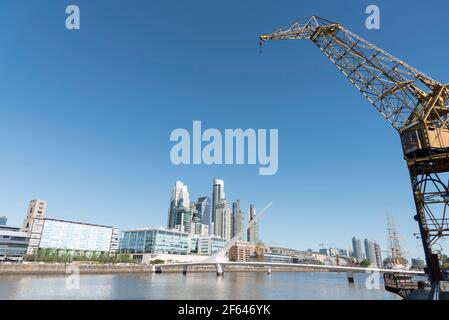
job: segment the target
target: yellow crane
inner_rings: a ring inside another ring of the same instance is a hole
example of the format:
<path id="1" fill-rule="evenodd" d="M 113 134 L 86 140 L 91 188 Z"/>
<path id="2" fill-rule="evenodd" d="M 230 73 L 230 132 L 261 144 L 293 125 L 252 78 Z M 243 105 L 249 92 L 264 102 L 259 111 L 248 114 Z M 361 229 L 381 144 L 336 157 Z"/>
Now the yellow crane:
<path id="1" fill-rule="evenodd" d="M 417 213 L 414 219 L 418 222 L 430 278 L 434 282 L 441 278 L 437 255 L 432 253 L 432 246 L 440 239 L 449 234 L 449 227 L 447 218 L 449 197 L 448 181 L 449 177 L 449 85 L 440 83 L 350 31 L 340 24 L 315 16 L 313 16 L 271 33 L 260 35 L 261 43 L 271 40 L 311 40 L 335 65 L 344 75 L 390 124 L 399 133 L 405 160 L 408 166 Z"/>

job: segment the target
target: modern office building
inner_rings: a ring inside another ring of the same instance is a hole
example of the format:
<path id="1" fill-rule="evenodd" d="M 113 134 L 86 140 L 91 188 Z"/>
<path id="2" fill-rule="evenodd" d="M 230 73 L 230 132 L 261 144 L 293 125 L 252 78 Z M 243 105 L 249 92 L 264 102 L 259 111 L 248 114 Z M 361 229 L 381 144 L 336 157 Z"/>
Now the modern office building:
<path id="1" fill-rule="evenodd" d="M 192 208 L 187 208 L 183 206 L 182 199 L 179 203 L 178 207 L 173 210 L 174 216 L 174 224 L 173 228 L 177 230 L 177 231 L 189 233 L 191 229 L 191 225 L 193 217 L 195 213 L 196 209 L 193 212 Z"/>
<path id="2" fill-rule="evenodd" d="M 376 262 L 376 264 L 378 268 L 382 268 L 383 267 L 383 263 L 382 258 L 380 245 L 378 243 L 374 242 L 374 250 Z"/>
<path id="3" fill-rule="evenodd" d="M 170 229 L 174 229 L 176 225 L 176 212 L 180 207 L 184 207 L 186 210 L 190 210 L 190 200 L 188 191 L 187 187 L 184 183 L 180 181 L 176 181 L 175 185 L 172 189 L 170 204 L 168 212 L 168 216 L 167 227 Z"/>
<path id="4" fill-rule="evenodd" d="M 39 249 L 52 249 L 72 251 L 91 252 L 116 252 L 117 248 L 117 238 L 118 230 L 110 226 L 106 226 L 87 223 L 78 222 L 47 218 L 39 219 L 35 218 L 29 235 L 30 239 L 28 249 L 28 254 L 32 254 Z"/>
<path id="5" fill-rule="evenodd" d="M 132 254 L 141 253 L 158 253 L 179 254 L 184 255 L 189 253 L 189 249 L 191 246 L 191 238 L 188 233 L 169 229 L 157 229 L 148 228 L 144 229 L 139 229 L 123 231 L 121 232 L 119 244 L 119 252 Z"/>
<path id="6" fill-rule="evenodd" d="M 207 237 L 199 237 L 198 240 L 198 254 L 203 255 L 211 255 L 219 251 L 224 247 L 228 240 L 219 237 L 213 236 L 209 236 Z"/>
<path id="7" fill-rule="evenodd" d="M 353 257 L 358 260 L 363 260 L 363 257 L 362 244 L 360 239 L 354 236 L 352 239 L 353 251 Z"/>
<path id="8" fill-rule="evenodd" d="M 248 228 L 247 233 L 247 241 L 250 243 L 256 243 L 259 241 L 258 236 L 258 225 L 259 224 L 255 223 L 250 227 Z M 256 209 L 254 205 L 252 204 L 250 205 L 249 214 L 249 222 L 251 222 L 256 216 Z"/>
<path id="9" fill-rule="evenodd" d="M 175 185 L 172 189 L 172 193 L 170 201 L 170 207 L 168 211 L 168 217 L 167 228 L 186 233 L 198 235 L 205 235 L 205 232 L 209 232 L 209 223 L 204 224 L 203 220 L 209 221 L 210 211 L 210 200 L 206 197 L 202 197 L 198 199 L 198 202 L 190 202 L 187 186 L 180 181 L 176 181 Z"/>
<path id="10" fill-rule="evenodd" d="M 233 202 L 232 209 L 232 227 L 231 238 L 232 238 L 244 229 L 244 215 L 240 207 L 240 200 L 235 200 L 237 201 Z M 243 236 L 239 240 L 243 240 Z"/>
<path id="11" fill-rule="evenodd" d="M 209 229 L 208 225 L 202 223 L 202 216 L 200 212 L 196 208 L 196 204 L 191 203 L 190 208 L 183 207 L 182 199 L 179 203 L 178 207 L 173 210 L 174 214 L 174 230 L 200 236 L 205 236 L 209 235 Z"/>
<path id="12" fill-rule="evenodd" d="M 31 227 L 32 229 L 34 219 L 44 219 L 46 211 L 47 205 L 47 201 L 38 199 L 30 200 L 29 204 L 26 217 L 23 223 L 22 230 L 23 231 L 28 233 L 28 235 L 31 231 Z"/>
<path id="13" fill-rule="evenodd" d="M 1 225 L 5 225 L 7 224 L 7 220 L 6 216 L 0 216 L 0 227 Z"/>
<path id="14" fill-rule="evenodd" d="M 23 257 L 27 253 L 28 243 L 29 238 L 27 233 L 22 231 L 17 227 L 13 227 L 4 225 L 0 225 L 0 261 L 21 261 Z"/>
<path id="15" fill-rule="evenodd" d="M 144 229 L 139 229 L 123 231 L 121 232 L 119 244 L 119 252 L 131 254 L 162 254 L 185 255 L 195 253 L 202 255 L 210 255 L 222 249 L 228 240 L 211 236 L 202 237 L 184 232 L 180 232 L 172 229 L 164 229 L 146 228 Z"/>
<path id="16" fill-rule="evenodd" d="M 230 262 L 231 261 L 242 262 L 246 262 L 250 261 L 251 257 L 251 256 L 255 255 L 256 247 L 254 244 L 252 244 L 245 242 L 241 241 L 237 241 L 230 249 L 228 254 Z"/>
<path id="17" fill-rule="evenodd" d="M 211 233 L 216 235 L 218 231 L 214 230 L 217 228 L 216 217 L 216 213 L 217 207 L 220 201 L 225 200 L 224 183 L 224 181 L 220 179 L 214 179 L 213 182 L 212 204 L 211 217 L 211 223 L 214 223 L 214 229 L 211 230 Z"/>
<path id="18" fill-rule="evenodd" d="M 197 210 L 201 216 L 202 217 L 201 222 L 202 224 L 207 225 L 210 230 L 211 216 L 211 202 L 209 197 L 199 197 L 195 205 Z"/>
<path id="19" fill-rule="evenodd" d="M 364 240 L 365 253 L 366 259 L 372 264 L 376 264 L 377 266 L 377 262 L 375 252 L 374 243 L 371 241 L 367 239 Z"/>

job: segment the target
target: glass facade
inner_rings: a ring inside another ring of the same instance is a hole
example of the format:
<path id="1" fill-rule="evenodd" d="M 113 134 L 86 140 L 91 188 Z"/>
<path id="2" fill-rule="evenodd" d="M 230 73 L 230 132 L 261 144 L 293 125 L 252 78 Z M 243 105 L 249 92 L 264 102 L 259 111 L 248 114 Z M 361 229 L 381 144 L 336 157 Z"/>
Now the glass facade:
<path id="1" fill-rule="evenodd" d="M 263 257 L 263 261 L 269 263 L 292 263 L 294 262 L 294 258 L 292 256 L 288 256 L 279 254 L 267 254 L 265 253 Z M 255 261 L 257 261 L 256 260 L 255 256 L 252 256 L 250 260 Z"/>
<path id="2" fill-rule="evenodd" d="M 202 219 L 202 224 L 206 224 L 206 225 L 210 226 L 210 204 L 211 206 L 210 199 L 207 197 L 200 197 L 195 205 Z"/>
<path id="3" fill-rule="evenodd" d="M 206 255 L 211 255 L 219 251 L 224 247 L 228 240 L 222 238 L 211 236 L 207 237 L 199 237 L 198 240 L 197 250 L 199 254 Z"/>
<path id="4" fill-rule="evenodd" d="M 40 237 L 39 248 L 48 248 L 72 250 L 91 251 L 109 251 L 111 246 L 111 241 L 113 229 L 112 227 L 103 226 L 51 219 L 45 219 L 44 222 Z"/>
<path id="5" fill-rule="evenodd" d="M 20 259 L 27 253 L 28 241 L 28 237 L 26 233 L 20 231 L 20 228 L 5 226 L 0 226 L 0 260 L 5 260 L 9 259 L 14 260 Z"/>
<path id="6" fill-rule="evenodd" d="M 196 245 L 192 245 L 192 237 L 190 237 L 188 233 L 180 232 L 172 230 L 154 229 L 144 229 L 140 230 L 121 231 L 119 246 L 119 253 L 129 253 L 133 254 L 140 253 L 157 253 L 180 254 L 187 254 L 190 252 L 190 248 L 196 248 Z"/>

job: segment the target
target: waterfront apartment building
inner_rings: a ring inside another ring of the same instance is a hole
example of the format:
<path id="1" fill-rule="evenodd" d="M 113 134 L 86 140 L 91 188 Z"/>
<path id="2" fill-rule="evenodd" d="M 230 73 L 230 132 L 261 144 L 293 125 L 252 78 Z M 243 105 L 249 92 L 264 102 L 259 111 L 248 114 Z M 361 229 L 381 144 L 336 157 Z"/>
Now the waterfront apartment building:
<path id="1" fill-rule="evenodd" d="M 230 249 L 228 254 L 230 262 L 231 261 L 242 262 L 246 262 L 250 261 L 251 257 L 255 255 L 256 249 L 256 245 L 241 241 L 237 241 Z"/>
<path id="2" fill-rule="evenodd" d="M 22 231 L 26 233 L 29 239 L 28 243 L 27 254 L 32 254 L 36 252 L 40 249 L 51 249 L 84 252 L 116 252 L 118 247 L 118 230 L 110 226 L 106 226 L 94 224 L 56 219 L 46 218 L 47 201 L 38 199 L 30 200 L 25 220 L 22 226 Z"/>
<path id="3" fill-rule="evenodd" d="M 23 222 L 22 231 L 26 232 L 30 234 L 34 219 L 44 219 L 46 211 L 47 205 L 47 201 L 38 199 L 34 199 L 29 202 L 29 204 L 26 217 Z"/>
<path id="4" fill-rule="evenodd" d="M 258 243 L 259 239 L 258 234 L 258 224 L 257 222 L 252 225 L 252 226 L 248 228 L 247 233 L 247 241 L 250 243 Z M 249 214 L 249 222 L 256 218 L 256 209 L 254 205 L 252 204 L 250 205 Z"/>
<path id="5" fill-rule="evenodd" d="M 4 225 L 0 225 L 0 261 L 21 261 L 23 257 L 27 252 L 29 238 L 27 233 L 22 231 L 17 227 L 8 226 Z"/>
<path id="6" fill-rule="evenodd" d="M 360 239 L 354 236 L 352 239 L 353 251 L 353 257 L 358 260 L 363 260 L 363 257 L 362 244 Z"/>
<path id="7" fill-rule="evenodd" d="M 6 216 L 0 216 L 0 226 L 4 225 L 3 226 L 7 224 L 7 220 Z"/>

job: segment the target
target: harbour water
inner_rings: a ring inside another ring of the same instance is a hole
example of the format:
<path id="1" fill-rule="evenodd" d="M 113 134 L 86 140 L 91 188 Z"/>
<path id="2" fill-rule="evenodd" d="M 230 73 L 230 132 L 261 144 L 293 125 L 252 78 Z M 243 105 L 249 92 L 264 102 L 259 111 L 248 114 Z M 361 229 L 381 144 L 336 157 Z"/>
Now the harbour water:
<path id="1" fill-rule="evenodd" d="M 184 275 L 177 273 L 153 274 L 80 275 L 79 288 L 71 288 L 66 276 L 26 276 L 20 275 L 0 276 L 0 299 L 116 299 L 172 299 L 176 300 L 185 299 L 232 299 L 243 300 L 262 299 L 311 300 L 336 299 L 351 300 L 362 299 L 375 300 L 382 299 L 395 300 L 401 298 L 384 290 L 382 279 L 380 283 L 380 289 L 367 289 L 365 282 L 368 275 L 362 274 L 355 274 L 355 283 L 349 284 L 346 273 L 331 273 L 319 272 L 315 273 L 297 272 L 274 272 L 270 275 L 260 272 L 228 272 L 222 277 L 218 277 L 213 273 L 191 273 Z"/>

